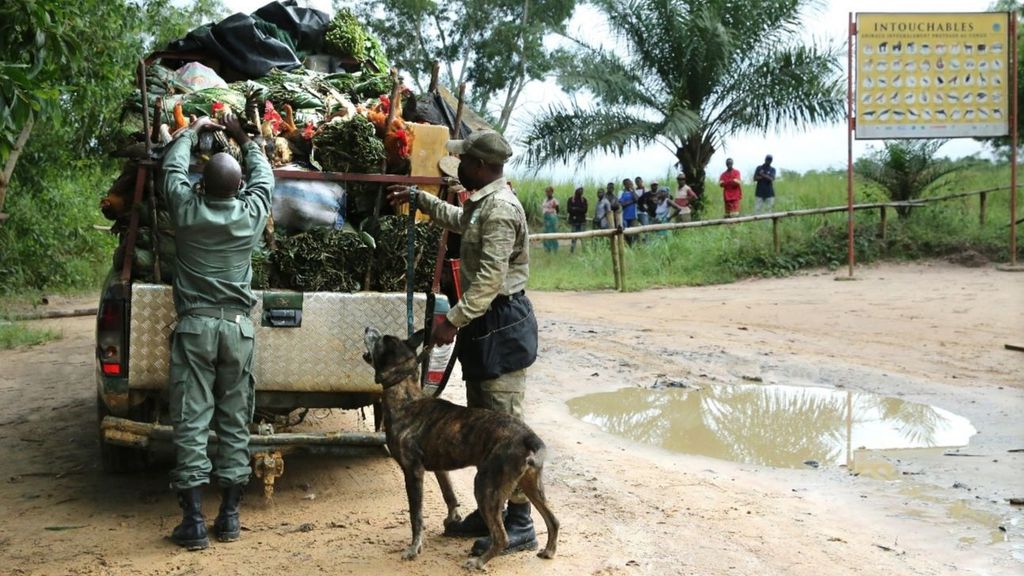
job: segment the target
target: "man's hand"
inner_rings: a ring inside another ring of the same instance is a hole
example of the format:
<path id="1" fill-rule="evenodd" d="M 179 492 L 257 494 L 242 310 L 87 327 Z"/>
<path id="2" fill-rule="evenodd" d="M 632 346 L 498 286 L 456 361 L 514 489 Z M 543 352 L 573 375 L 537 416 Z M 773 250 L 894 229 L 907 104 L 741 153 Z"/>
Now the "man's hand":
<path id="1" fill-rule="evenodd" d="M 229 135 L 241 145 L 243 145 L 249 141 L 249 137 L 242 127 L 240 122 L 237 116 L 229 113 L 223 117 L 224 128 Z"/>
<path id="2" fill-rule="evenodd" d="M 400 206 L 408 202 L 411 194 L 411 189 L 405 185 L 396 184 L 388 187 L 387 201 L 396 209 Z M 434 333 L 436 334 L 436 328 Z"/>
<path id="3" fill-rule="evenodd" d="M 224 126 L 218 124 L 208 116 L 203 116 L 193 121 L 189 128 L 198 134 L 207 131 L 216 131 L 223 130 Z"/>
<path id="4" fill-rule="evenodd" d="M 446 317 L 442 322 L 434 324 L 431 336 L 431 341 L 436 345 L 445 345 L 453 342 L 457 332 L 458 328 L 451 323 Z"/>

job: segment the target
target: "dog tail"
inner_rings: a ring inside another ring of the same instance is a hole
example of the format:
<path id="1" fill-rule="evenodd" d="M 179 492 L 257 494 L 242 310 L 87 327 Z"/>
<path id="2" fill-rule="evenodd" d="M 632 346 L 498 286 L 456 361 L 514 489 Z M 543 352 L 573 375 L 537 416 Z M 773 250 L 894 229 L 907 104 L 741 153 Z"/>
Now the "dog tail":
<path id="1" fill-rule="evenodd" d="M 533 434 L 526 438 L 524 442 L 525 446 L 530 452 L 526 458 L 526 462 L 528 466 L 539 469 L 543 467 L 546 455 L 546 447 L 543 441 L 537 435 Z"/>

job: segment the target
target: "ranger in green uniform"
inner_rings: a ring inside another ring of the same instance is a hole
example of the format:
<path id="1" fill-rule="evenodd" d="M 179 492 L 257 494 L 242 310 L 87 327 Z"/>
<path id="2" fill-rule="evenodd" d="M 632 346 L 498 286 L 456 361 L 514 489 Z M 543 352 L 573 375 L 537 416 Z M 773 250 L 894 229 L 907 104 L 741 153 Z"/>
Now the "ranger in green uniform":
<path id="1" fill-rule="evenodd" d="M 184 518 L 170 536 L 175 543 L 192 551 L 208 547 L 207 529 L 201 507 L 201 488 L 210 482 L 211 471 L 222 491 L 222 502 L 212 530 L 222 542 L 240 538 L 239 504 L 250 475 L 249 430 L 254 408 L 253 350 L 254 327 L 248 315 L 256 300 L 251 290 L 251 256 L 269 217 L 274 182 L 270 165 L 258 144 L 250 141 L 236 117 L 227 116 L 223 127 L 242 147 L 247 170 L 246 187 L 242 189 L 241 168 L 229 154 L 215 154 L 205 165 L 201 191 L 193 191 L 188 179 L 189 158 L 200 131 L 222 129 L 207 118 L 201 118 L 181 134 L 165 153 L 163 194 L 176 230 L 177 266 L 173 293 L 178 320 L 173 334 L 169 390 L 177 464 L 171 474 L 171 486 L 177 493 Z M 220 441 L 213 467 L 206 453 L 211 421 Z"/>
<path id="2" fill-rule="evenodd" d="M 529 273 L 528 230 L 524 208 L 509 187 L 503 175 L 504 164 L 512 154 L 511 146 L 495 131 L 476 131 L 465 139 L 448 142 L 448 151 L 460 156 L 458 171 L 460 183 L 472 192 L 462 208 L 453 206 L 430 194 L 416 193 L 417 207 L 441 226 L 461 235 L 461 281 L 464 291 L 460 300 L 431 331 L 434 344 L 450 344 L 458 332 L 458 356 L 466 383 L 468 406 L 505 412 L 522 419 L 526 380 L 526 369 L 536 359 L 538 327 L 531 303 L 525 294 Z M 517 488 L 510 498 L 505 524 L 509 542 L 506 552 L 537 548 L 537 542 L 528 498 Z M 445 534 L 451 536 L 481 536 L 474 544 L 472 553 L 480 556 L 490 545 L 487 527 L 478 511 L 474 511 L 462 523 L 446 526 Z M 406 202 L 413 192 L 402 186 L 389 187 L 389 200 L 396 205 Z"/>

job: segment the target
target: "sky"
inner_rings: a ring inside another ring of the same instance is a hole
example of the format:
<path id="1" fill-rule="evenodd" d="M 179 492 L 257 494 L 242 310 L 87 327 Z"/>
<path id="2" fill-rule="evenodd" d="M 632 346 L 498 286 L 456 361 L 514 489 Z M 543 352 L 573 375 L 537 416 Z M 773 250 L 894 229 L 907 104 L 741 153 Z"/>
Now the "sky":
<path id="1" fill-rule="evenodd" d="M 736 166 L 746 176 L 770 153 L 774 158 L 773 164 L 784 178 L 785 171 L 805 172 L 809 170 L 846 169 L 847 139 L 844 123 L 798 131 L 794 130 L 765 134 L 740 134 L 727 139 L 724 148 L 715 154 L 707 169 L 709 176 L 723 170 L 726 156 L 734 158 Z M 844 47 L 848 36 L 846 29 L 850 12 L 982 12 L 991 4 L 991 0 L 824 0 L 822 10 L 810 13 L 807 40 L 829 41 Z M 560 180 L 573 180 L 580 184 L 589 181 L 619 181 L 626 177 L 642 176 L 648 181 L 661 179 L 667 174 L 675 172 L 673 154 L 663 146 L 653 146 L 640 150 L 628 151 L 622 155 L 594 155 L 585 162 L 569 166 L 557 165 L 539 171 L 540 176 Z M 535 112 L 558 98 L 566 98 L 553 80 L 531 84 L 524 91 L 508 132 L 514 146 L 517 135 Z M 580 7 L 569 25 L 569 34 L 586 39 L 611 37 L 600 17 L 592 8 Z M 946 144 L 938 153 L 954 158 L 975 154 L 988 155 L 980 144 L 970 139 L 955 139 Z M 224 0 L 230 11 L 253 12 L 267 0 Z M 854 158 L 864 155 L 871 146 L 879 146 L 881 141 L 854 141 Z M 332 13 L 331 0 L 300 0 L 299 5 L 305 5 Z M 521 175 L 524 171 L 520 168 L 512 171 Z M 841 64 L 846 70 L 845 56 Z"/>

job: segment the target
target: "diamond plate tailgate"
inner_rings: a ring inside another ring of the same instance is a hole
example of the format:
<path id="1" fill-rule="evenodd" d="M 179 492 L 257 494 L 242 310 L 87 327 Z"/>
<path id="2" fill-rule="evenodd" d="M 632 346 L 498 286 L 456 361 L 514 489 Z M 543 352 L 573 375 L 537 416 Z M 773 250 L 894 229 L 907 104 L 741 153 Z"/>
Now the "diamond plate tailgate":
<path id="1" fill-rule="evenodd" d="M 362 360 L 364 327 L 372 325 L 387 334 L 406 335 L 406 295 L 399 293 L 305 293 L 301 328 L 274 328 L 261 326 L 262 294 L 257 292 L 257 303 L 251 313 L 256 332 L 255 371 L 257 390 L 269 391 L 320 392 L 380 392 L 380 387 L 373 382 L 373 370 Z M 170 286 L 136 283 L 132 287 L 129 357 L 129 387 L 135 389 L 164 389 L 169 377 L 170 337 L 176 318 Z M 426 309 L 426 294 L 417 294 L 414 298 L 414 316 L 417 329 L 422 328 Z"/>

